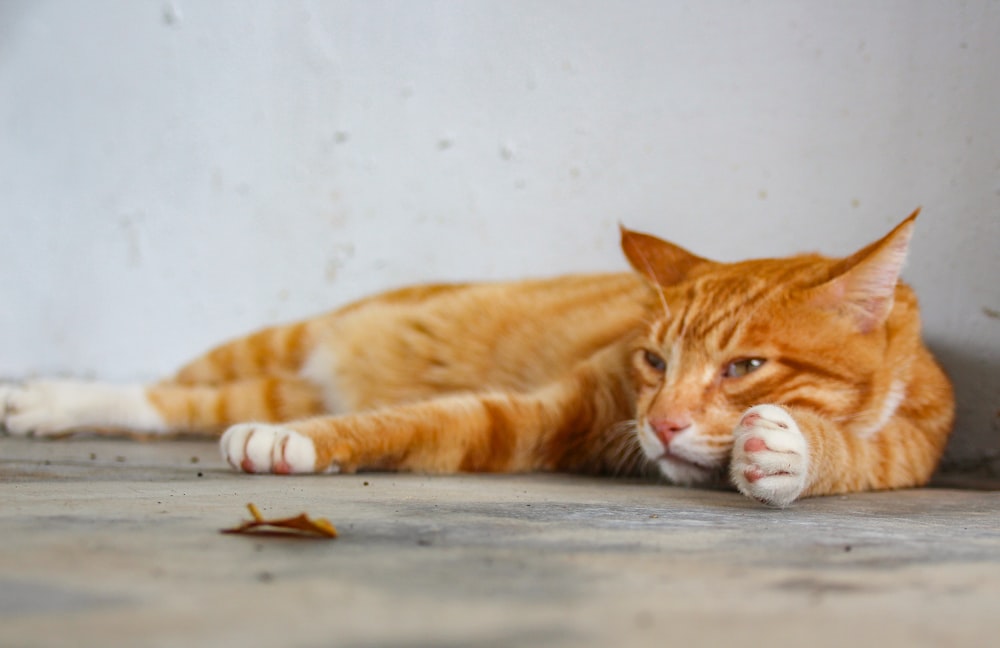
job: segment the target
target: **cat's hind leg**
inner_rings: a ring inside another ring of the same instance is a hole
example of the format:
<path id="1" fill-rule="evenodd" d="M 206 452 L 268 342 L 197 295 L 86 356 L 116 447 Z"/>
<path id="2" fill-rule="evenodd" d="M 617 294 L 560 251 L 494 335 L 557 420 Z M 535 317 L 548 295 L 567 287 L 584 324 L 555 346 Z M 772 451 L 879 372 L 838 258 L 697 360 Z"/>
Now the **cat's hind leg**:
<path id="1" fill-rule="evenodd" d="M 324 410 L 321 389 L 312 383 L 297 377 L 270 376 L 210 385 L 186 385 L 175 383 L 162 383 L 150 385 L 120 385 L 71 380 L 47 380 L 0 387 L 3 409 L 2 421 L 5 431 L 15 435 L 60 436 L 82 431 L 119 435 L 148 436 L 183 434 L 218 436 L 227 426 L 244 421 L 284 421 L 321 414 Z"/>
<path id="2" fill-rule="evenodd" d="M 316 329 L 323 327 L 323 320 L 317 319 L 266 328 L 222 344 L 204 353 L 179 369 L 170 382 L 189 385 L 202 384 L 219 384 L 247 379 L 296 373 L 300 372 L 315 346 Z"/>
<path id="3" fill-rule="evenodd" d="M 131 430 L 148 434 L 160 434 L 168 431 L 166 420 L 147 396 L 141 385 L 114 385 L 72 380 L 38 380 L 19 385 L 4 385 L 0 394 L 3 398 L 3 427 L 10 435 L 61 436 L 85 429 L 106 430 L 110 429 Z"/>

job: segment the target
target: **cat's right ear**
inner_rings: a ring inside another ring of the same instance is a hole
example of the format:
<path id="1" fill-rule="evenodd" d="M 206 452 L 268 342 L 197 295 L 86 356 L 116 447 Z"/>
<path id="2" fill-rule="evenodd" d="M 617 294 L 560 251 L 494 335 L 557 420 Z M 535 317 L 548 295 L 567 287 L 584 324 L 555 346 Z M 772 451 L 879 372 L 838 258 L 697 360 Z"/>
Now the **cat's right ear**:
<path id="1" fill-rule="evenodd" d="M 916 218 L 920 212 L 919 208 L 884 237 L 838 263 L 831 271 L 832 279 L 811 290 L 811 300 L 814 305 L 843 312 L 850 315 L 861 332 L 867 333 L 875 329 L 887 319 L 893 306 L 896 287 L 906 257 Z"/>
<path id="2" fill-rule="evenodd" d="M 695 266 L 707 262 L 707 260 L 697 256 L 680 247 L 647 234 L 631 231 L 620 225 L 621 233 L 621 247 L 632 268 L 661 287 L 669 287 L 681 282 Z"/>

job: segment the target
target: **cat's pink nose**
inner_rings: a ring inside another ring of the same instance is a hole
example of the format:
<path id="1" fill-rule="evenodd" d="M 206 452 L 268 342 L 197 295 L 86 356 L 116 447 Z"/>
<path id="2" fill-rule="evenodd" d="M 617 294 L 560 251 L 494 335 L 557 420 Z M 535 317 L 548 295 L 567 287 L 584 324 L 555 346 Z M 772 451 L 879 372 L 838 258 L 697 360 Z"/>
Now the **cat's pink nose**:
<path id="1" fill-rule="evenodd" d="M 688 416 L 681 415 L 667 417 L 650 419 L 649 423 L 656 435 L 663 444 L 665 448 L 669 446 L 673 439 L 675 437 L 691 426 L 692 422 Z"/>

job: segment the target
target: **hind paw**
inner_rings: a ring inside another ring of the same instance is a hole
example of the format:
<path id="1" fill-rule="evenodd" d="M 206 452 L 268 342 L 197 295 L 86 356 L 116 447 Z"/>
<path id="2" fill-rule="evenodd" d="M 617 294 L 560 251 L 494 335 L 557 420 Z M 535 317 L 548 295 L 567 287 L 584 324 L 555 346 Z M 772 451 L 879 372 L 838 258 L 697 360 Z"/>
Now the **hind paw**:
<path id="1" fill-rule="evenodd" d="M 19 385 L 0 384 L 0 412 L 2 416 L 2 427 L 10 434 L 20 436 L 59 436 L 82 430 L 116 430 L 143 433 L 162 433 L 168 430 L 162 417 L 148 399 L 142 385 L 116 385 L 70 380 L 38 380 Z"/>
<path id="2" fill-rule="evenodd" d="M 322 472 L 316 469 L 317 457 L 315 444 L 312 439 L 289 427 L 280 425 L 248 423 L 232 426 L 223 435 L 220 441 L 220 448 L 224 459 L 235 469 L 250 473 L 265 473 L 286 474 Z M 337 472 L 328 468 L 326 472 Z"/>
<path id="3" fill-rule="evenodd" d="M 734 430 L 734 446 L 730 470 L 731 479 L 740 492 L 756 500 L 769 505 L 781 507 L 787 506 L 801 495 L 805 488 L 808 474 L 809 452 L 806 440 L 792 416 L 783 408 L 773 405 L 758 405 L 747 410 Z"/>

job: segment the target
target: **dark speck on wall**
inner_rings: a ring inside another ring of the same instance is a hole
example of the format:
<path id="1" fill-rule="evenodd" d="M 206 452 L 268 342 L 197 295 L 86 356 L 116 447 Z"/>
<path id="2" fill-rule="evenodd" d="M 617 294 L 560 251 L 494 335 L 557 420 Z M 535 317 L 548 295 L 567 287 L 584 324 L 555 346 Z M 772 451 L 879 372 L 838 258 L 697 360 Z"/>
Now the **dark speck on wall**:
<path id="1" fill-rule="evenodd" d="M 173 1 L 169 1 L 164 3 L 162 11 L 162 20 L 164 25 L 171 26 L 175 26 L 181 21 L 182 17 L 180 10 Z"/>

